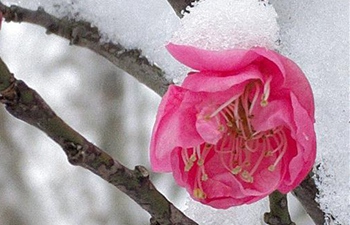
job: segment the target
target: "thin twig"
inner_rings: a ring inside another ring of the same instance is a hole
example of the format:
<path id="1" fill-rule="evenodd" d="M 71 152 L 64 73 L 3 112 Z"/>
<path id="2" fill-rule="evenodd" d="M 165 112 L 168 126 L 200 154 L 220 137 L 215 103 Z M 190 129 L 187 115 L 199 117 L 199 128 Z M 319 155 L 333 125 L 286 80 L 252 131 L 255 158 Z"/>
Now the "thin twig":
<path id="1" fill-rule="evenodd" d="M 44 132 L 52 139 L 61 146 L 68 158 L 68 160 L 71 164 L 83 167 L 91 171 L 118 188 L 129 196 L 143 208 L 151 214 L 152 218 L 160 224 L 197 224 L 188 218 L 165 198 L 154 186 L 149 179 L 149 172 L 142 166 L 136 166 L 134 170 L 130 170 L 114 159 L 96 146 L 89 142 L 81 135 L 74 130 L 61 119 L 55 113 L 37 93 L 26 85 L 23 81 L 15 79 L 0 57 L 0 101 L 5 105 L 8 112 L 17 118 L 29 124 L 38 128 Z"/>
<path id="2" fill-rule="evenodd" d="M 77 21 L 67 18 L 59 19 L 47 13 L 41 8 L 35 11 L 26 9 L 18 6 L 11 6 L 9 7 L 0 2 L 0 10 L 3 14 L 3 16 L 7 22 L 25 22 L 41 26 L 47 30 L 47 35 L 52 33 L 70 40 L 70 44 L 88 48 L 106 58 L 115 65 L 128 73 L 160 95 L 163 95 L 172 81 L 166 78 L 164 72 L 157 66 L 149 62 L 147 58 L 143 56 L 141 50 L 137 49 L 127 49 L 120 44 L 111 42 L 107 43 L 101 41 L 101 39 L 98 28 L 92 27 L 90 23 L 83 21 Z"/>

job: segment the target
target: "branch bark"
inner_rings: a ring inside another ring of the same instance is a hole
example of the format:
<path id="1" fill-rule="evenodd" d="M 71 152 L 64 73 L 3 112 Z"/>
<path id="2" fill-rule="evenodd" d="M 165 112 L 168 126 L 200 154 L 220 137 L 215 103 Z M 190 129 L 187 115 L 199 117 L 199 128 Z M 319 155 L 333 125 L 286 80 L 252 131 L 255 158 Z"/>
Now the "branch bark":
<path id="1" fill-rule="evenodd" d="M 264 222 L 270 225 L 295 225 L 295 223 L 291 221 L 291 218 L 288 210 L 288 206 L 287 195 L 283 194 L 276 190 L 273 193 L 269 195 L 270 207 L 270 212 L 264 214 Z"/>
<path id="2" fill-rule="evenodd" d="M 197 223 L 188 218 L 165 198 L 154 186 L 149 179 L 149 172 L 142 166 L 136 166 L 134 170 L 130 170 L 114 159 L 96 146 L 89 142 L 82 136 L 74 130 L 61 119 L 55 113 L 37 93 L 26 85 L 23 81 L 15 79 L 5 64 L 0 57 L 0 102 L 4 104 L 8 112 L 17 118 L 29 124 L 38 128 L 44 132 L 59 145 L 60 145 L 66 154 L 70 163 L 74 165 L 83 167 L 91 171 L 118 188 L 129 196 L 143 208 L 151 214 L 152 218 L 160 224 L 185 224 L 192 225 Z"/>
<path id="3" fill-rule="evenodd" d="M 306 178 L 304 180 L 298 187 L 294 189 L 292 193 L 299 201 L 303 206 L 306 211 L 315 223 L 317 225 L 321 225 L 325 224 L 325 214 L 320 208 L 320 207 L 319 203 L 315 201 L 316 198 L 318 194 L 318 191 L 315 182 L 313 178 L 314 174 L 311 171 Z"/>
<path id="4" fill-rule="evenodd" d="M 177 15 L 178 17 L 182 18 L 184 14 L 184 13 L 188 13 L 187 7 L 192 7 L 194 2 L 200 1 L 198 0 L 168 0 L 169 4 L 170 4 Z"/>
<path id="5" fill-rule="evenodd" d="M 18 6 L 11 6 L 9 7 L 0 2 L 0 11 L 2 12 L 6 22 L 25 22 L 41 26 L 47 30 L 47 34 L 55 34 L 69 40 L 70 44 L 88 48 L 107 59 L 115 65 L 131 75 L 157 93 L 162 96 L 166 91 L 169 85 L 173 82 L 165 78 L 164 73 L 160 68 L 149 62 L 147 58 L 142 55 L 142 51 L 138 49 L 127 49 L 120 44 L 111 42 L 107 43 L 102 42 L 101 39 L 98 28 L 92 27 L 90 23 L 83 21 L 77 21 L 67 18 L 59 19 L 47 13 L 41 8 L 35 11 L 26 9 Z"/>

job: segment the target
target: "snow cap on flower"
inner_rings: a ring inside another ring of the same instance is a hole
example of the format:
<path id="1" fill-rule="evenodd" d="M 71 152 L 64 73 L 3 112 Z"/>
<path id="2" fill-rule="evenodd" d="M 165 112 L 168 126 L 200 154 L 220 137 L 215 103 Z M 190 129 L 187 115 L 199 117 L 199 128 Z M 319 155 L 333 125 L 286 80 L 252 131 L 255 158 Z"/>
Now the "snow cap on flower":
<path id="1" fill-rule="evenodd" d="M 161 101 L 151 139 L 151 164 L 154 171 L 161 172 L 172 172 L 177 183 L 185 188 L 194 199 L 216 208 L 227 208 L 231 206 L 251 203 L 263 198 L 276 190 L 286 193 L 295 188 L 312 168 L 316 153 L 316 140 L 314 130 L 314 103 L 311 88 L 304 74 L 295 63 L 274 51 L 259 47 L 248 49 L 235 49 L 219 51 L 210 51 L 188 46 L 170 44 L 166 47 L 176 59 L 195 70 L 187 76 L 181 86 L 171 85 Z"/>
<path id="2" fill-rule="evenodd" d="M 178 30 L 173 36 L 171 42 L 180 45 L 187 45 L 209 50 L 220 50 L 236 48 L 247 49 L 258 46 L 273 49 L 278 47 L 279 39 L 277 19 L 277 15 L 272 5 L 266 0 L 202 0 L 195 7 L 189 8 L 190 14 L 185 14 L 181 21 L 181 25 Z"/>

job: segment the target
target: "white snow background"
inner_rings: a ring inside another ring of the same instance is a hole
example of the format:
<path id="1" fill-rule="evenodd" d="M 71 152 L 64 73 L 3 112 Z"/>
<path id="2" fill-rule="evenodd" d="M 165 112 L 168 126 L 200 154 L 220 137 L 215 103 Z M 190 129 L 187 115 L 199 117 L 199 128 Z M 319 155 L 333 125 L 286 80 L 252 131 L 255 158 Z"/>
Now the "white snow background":
<path id="1" fill-rule="evenodd" d="M 279 27 L 280 37 L 279 51 L 293 60 L 299 65 L 308 77 L 314 92 L 316 107 L 316 126 L 318 153 L 316 164 L 320 164 L 320 170 L 316 172 L 319 177 L 318 187 L 320 191 L 319 201 L 324 211 L 335 216 L 340 225 L 350 225 L 350 201 L 349 190 L 350 186 L 349 149 L 349 14 L 349 0 L 343 0 L 334 1 L 328 0 L 303 0 L 299 1 L 281 0 L 271 1 L 276 13 L 269 5 L 270 13 L 254 18 L 263 25 L 268 15 L 277 16 L 278 27 L 272 25 L 270 32 L 262 32 L 264 45 L 269 46 L 275 46 L 275 42 L 277 28 Z M 99 28 L 105 40 L 109 40 L 120 43 L 129 48 L 140 48 L 148 58 L 166 71 L 169 77 L 173 77 L 176 81 L 180 80 L 187 69 L 178 63 L 165 51 L 164 46 L 172 36 L 181 26 L 180 21 L 165 0 L 138 0 L 130 1 L 124 0 L 86 1 L 70 0 L 55 0 L 45 1 L 20 0 L 16 1 L 3 1 L 4 4 L 16 4 L 20 6 L 35 9 L 40 5 L 47 11 L 60 17 L 68 15 L 88 21 Z M 186 212 L 201 224 L 214 224 L 219 221 L 223 225 L 237 221 L 237 224 L 250 224 L 246 222 L 249 217 L 251 224 L 257 224 L 261 219 L 261 212 L 266 211 L 266 202 L 261 202 L 253 205 L 233 208 L 229 210 L 213 210 L 205 206 L 198 205 L 189 201 Z M 203 18 L 219 17 L 222 29 L 223 38 L 230 34 L 225 32 L 233 24 L 224 17 L 231 16 L 220 14 L 209 10 L 202 14 Z M 9 64 L 11 70 L 20 71 L 21 63 L 13 55 L 12 60 Z M 54 92 L 51 97 L 46 95 L 47 101 L 59 103 Z M 5 36 L 2 32 L 7 32 L 4 27 L 11 27 L 11 24 L 4 24 L 0 34 Z M 232 2 L 232 7 L 243 0 L 226 0 Z M 217 0 L 217 8 L 226 1 Z M 7 46 L 0 48 L 1 56 L 5 51 Z M 25 51 L 36 51 L 27 45 Z M 252 27 L 250 34 L 254 35 L 257 30 Z M 22 42 L 26 41 L 25 34 L 22 35 Z M 248 17 L 241 17 L 243 23 Z M 59 47 L 51 51 L 60 51 Z M 190 15 L 183 19 L 190 20 Z M 38 176 L 38 183 L 43 179 Z M 21 32 L 19 27 L 17 32 Z"/>

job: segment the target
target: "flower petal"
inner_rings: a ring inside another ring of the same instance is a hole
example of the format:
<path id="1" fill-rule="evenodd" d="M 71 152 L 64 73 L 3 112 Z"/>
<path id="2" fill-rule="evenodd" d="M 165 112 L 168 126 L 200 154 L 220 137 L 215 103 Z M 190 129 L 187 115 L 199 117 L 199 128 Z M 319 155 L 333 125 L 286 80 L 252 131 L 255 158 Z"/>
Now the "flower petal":
<path id="1" fill-rule="evenodd" d="M 224 91 L 233 87 L 241 84 L 245 84 L 254 79 L 262 80 L 263 79 L 262 75 L 257 66 L 252 65 L 235 72 L 229 72 L 223 73 L 210 71 L 204 72 L 198 72 L 189 74 L 185 79 L 182 85 L 182 87 L 186 88 L 193 91 L 200 92 L 200 91 L 211 92 Z"/>
<path id="2" fill-rule="evenodd" d="M 287 169 L 287 173 L 279 189 L 281 192 L 286 193 L 294 189 L 305 177 L 310 171 L 312 167 L 316 157 L 316 138 L 313 126 L 313 119 L 309 115 L 307 111 L 302 107 L 297 98 L 292 92 L 291 94 L 291 101 L 293 108 L 294 119 L 296 127 L 295 135 L 296 149 L 296 156 L 290 159 L 289 166 Z"/>
<path id="3" fill-rule="evenodd" d="M 166 46 L 167 50 L 171 53 L 173 57 L 190 68 L 201 71 L 233 71 L 238 70 L 245 67 L 260 56 L 253 51 L 241 49 L 237 49 L 222 51 L 211 51 L 199 49 L 191 46 L 179 45 L 173 44 L 171 43 Z"/>
<path id="4" fill-rule="evenodd" d="M 305 75 L 299 67 L 294 62 L 287 58 L 273 51 L 258 47 L 251 50 L 253 51 L 269 60 L 279 69 L 281 74 L 283 77 L 283 83 L 279 84 L 279 82 L 272 82 L 272 88 L 277 89 L 285 88 L 289 90 L 294 93 L 300 103 L 307 111 L 310 117 L 314 118 L 314 101 L 312 93 L 311 87 Z M 264 69 L 268 68 L 270 73 L 273 69 L 274 66 L 270 65 L 263 65 Z M 275 75 L 274 76 L 273 80 L 278 80 L 281 79 L 277 77 L 278 73 L 275 72 L 271 74 Z M 281 85 L 280 88 L 276 85 Z"/>
<path id="5" fill-rule="evenodd" d="M 150 148 L 150 154 L 152 169 L 155 171 L 170 172 L 171 170 L 170 155 L 172 150 L 177 146 L 186 147 L 195 146 L 201 143 L 202 140 L 195 128 L 196 116 L 196 110 L 194 106 L 200 102 L 200 94 L 189 93 L 186 89 L 172 85 L 171 85 L 161 101 L 157 115 L 156 122 L 153 131 Z"/>

